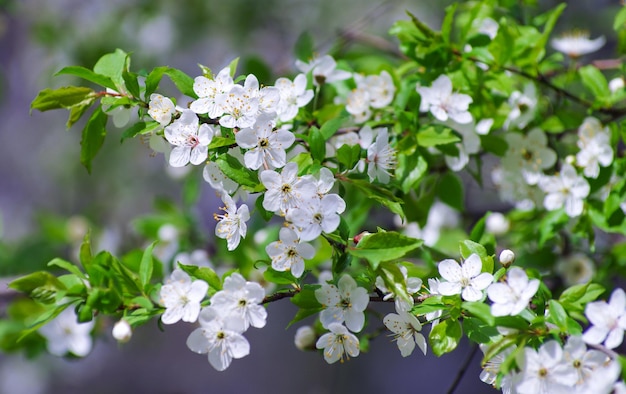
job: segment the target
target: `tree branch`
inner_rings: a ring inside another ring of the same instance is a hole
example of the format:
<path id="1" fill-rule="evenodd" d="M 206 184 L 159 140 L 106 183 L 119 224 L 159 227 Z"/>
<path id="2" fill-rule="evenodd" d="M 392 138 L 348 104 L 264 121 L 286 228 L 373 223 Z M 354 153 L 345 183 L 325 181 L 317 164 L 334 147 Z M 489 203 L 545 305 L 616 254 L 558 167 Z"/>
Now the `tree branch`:
<path id="1" fill-rule="evenodd" d="M 478 349 L 477 345 L 473 344 L 469 354 L 461 366 L 454 380 L 446 393 L 450 394 L 454 393 L 467 370 L 475 354 Z"/>

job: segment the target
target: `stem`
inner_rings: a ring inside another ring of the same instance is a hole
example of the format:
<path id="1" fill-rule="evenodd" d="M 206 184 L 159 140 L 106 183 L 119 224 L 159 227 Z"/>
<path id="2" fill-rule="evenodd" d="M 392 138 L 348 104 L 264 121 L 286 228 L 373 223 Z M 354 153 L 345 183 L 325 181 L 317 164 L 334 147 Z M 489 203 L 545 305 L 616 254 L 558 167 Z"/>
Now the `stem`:
<path id="1" fill-rule="evenodd" d="M 452 383 L 447 392 L 449 394 L 451 394 L 455 392 L 459 384 L 467 370 L 474 356 L 478 349 L 477 345 L 473 344 L 470 352 L 458 371 L 454 381 Z"/>

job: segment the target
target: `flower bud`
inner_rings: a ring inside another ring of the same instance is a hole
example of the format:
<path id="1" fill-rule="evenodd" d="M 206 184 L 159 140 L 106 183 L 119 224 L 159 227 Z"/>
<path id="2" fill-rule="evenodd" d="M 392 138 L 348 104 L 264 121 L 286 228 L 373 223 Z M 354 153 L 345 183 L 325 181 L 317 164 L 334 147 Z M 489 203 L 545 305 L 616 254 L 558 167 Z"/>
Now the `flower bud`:
<path id="1" fill-rule="evenodd" d="M 506 268 L 510 267 L 513 263 L 515 259 L 515 253 L 508 249 L 504 249 L 500 254 L 499 258 L 500 264 Z"/>
<path id="2" fill-rule="evenodd" d="M 510 224 L 508 219 L 502 213 L 498 212 L 492 212 L 487 218 L 485 223 L 487 231 L 497 236 L 505 234 L 509 229 Z"/>
<path id="3" fill-rule="evenodd" d="M 314 349 L 315 344 L 317 337 L 313 327 L 309 326 L 303 326 L 298 328 L 296 332 L 294 341 L 297 348 L 302 351 Z"/>
<path id="4" fill-rule="evenodd" d="M 123 343 L 129 341 L 132 335 L 132 329 L 129 323 L 126 320 L 122 319 L 116 322 L 112 330 L 112 336 L 119 342 Z"/>

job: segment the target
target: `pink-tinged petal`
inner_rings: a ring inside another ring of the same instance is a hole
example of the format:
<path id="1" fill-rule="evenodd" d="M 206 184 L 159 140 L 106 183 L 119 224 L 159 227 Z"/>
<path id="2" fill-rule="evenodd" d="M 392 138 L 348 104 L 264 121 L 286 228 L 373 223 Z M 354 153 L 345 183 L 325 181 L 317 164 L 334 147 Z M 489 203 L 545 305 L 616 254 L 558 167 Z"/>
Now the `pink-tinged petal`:
<path id="1" fill-rule="evenodd" d="M 483 290 L 489 286 L 493 281 L 493 276 L 488 273 L 484 272 L 474 278 L 470 280 L 471 287 L 477 288 L 475 289 L 479 290 Z"/>
<path id="2" fill-rule="evenodd" d="M 604 343 L 607 348 L 612 349 L 613 349 L 619 346 L 623 341 L 624 330 L 620 327 L 616 327 L 611 330 L 610 330 Z"/>
<path id="3" fill-rule="evenodd" d="M 438 288 L 439 294 L 444 295 L 453 295 L 460 294 L 462 290 L 462 285 L 458 282 L 441 282 Z"/>
<path id="4" fill-rule="evenodd" d="M 463 277 L 468 278 L 472 278 L 479 275 L 482 269 L 482 262 L 480 258 L 477 254 L 473 253 L 462 263 L 461 268 Z"/>
<path id="5" fill-rule="evenodd" d="M 471 286 L 468 286 L 463 289 L 461 294 L 463 299 L 467 301 L 479 301 L 483 296 L 483 292 Z"/>
<path id="6" fill-rule="evenodd" d="M 182 167 L 186 165 L 189 161 L 191 153 L 191 148 L 184 146 L 177 146 L 170 152 L 169 164 L 173 167 Z"/>
<path id="7" fill-rule="evenodd" d="M 450 259 L 445 259 L 438 264 L 438 270 L 441 276 L 445 279 L 450 282 L 460 282 L 463 277 L 463 273 L 461 267 L 457 261 Z M 458 294 L 457 292 L 453 294 Z"/>
<path id="8" fill-rule="evenodd" d="M 607 336 L 608 332 L 607 330 L 600 327 L 594 326 L 590 326 L 584 333 L 582 337 L 584 341 L 589 344 L 593 344 L 595 345 L 599 344 L 603 342 Z"/>

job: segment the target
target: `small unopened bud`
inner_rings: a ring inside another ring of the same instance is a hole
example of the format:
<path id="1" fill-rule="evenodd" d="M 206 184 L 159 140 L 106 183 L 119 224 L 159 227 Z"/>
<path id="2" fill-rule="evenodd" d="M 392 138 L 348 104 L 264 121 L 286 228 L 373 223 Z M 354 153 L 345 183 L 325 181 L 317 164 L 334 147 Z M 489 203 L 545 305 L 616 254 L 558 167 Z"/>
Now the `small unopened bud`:
<path id="1" fill-rule="evenodd" d="M 126 320 L 122 319 L 116 322 L 112 330 L 112 336 L 119 342 L 123 343 L 129 341 L 132 335 L 132 329 L 129 323 Z"/>
<path id="2" fill-rule="evenodd" d="M 367 231 L 364 231 L 354 236 L 353 239 L 354 244 L 358 244 L 364 236 L 370 235 L 371 233 Z"/>
<path id="3" fill-rule="evenodd" d="M 567 155 L 569 156 L 566 156 L 565 160 L 567 164 L 574 165 L 576 161 L 576 160 L 575 156 L 571 155 Z"/>
<path id="4" fill-rule="evenodd" d="M 510 225 L 509 220 L 502 213 L 498 212 L 492 212 L 487 218 L 485 223 L 487 231 L 497 236 L 506 234 L 508 232 Z"/>
<path id="5" fill-rule="evenodd" d="M 314 348 L 317 337 L 313 327 L 309 326 L 303 326 L 298 328 L 296 332 L 294 341 L 297 348 L 302 351 L 315 349 Z"/>
<path id="6" fill-rule="evenodd" d="M 504 249 L 500 254 L 499 258 L 500 264 L 506 268 L 510 267 L 513 263 L 515 259 L 515 255 L 514 252 L 508 249 Z"/>

